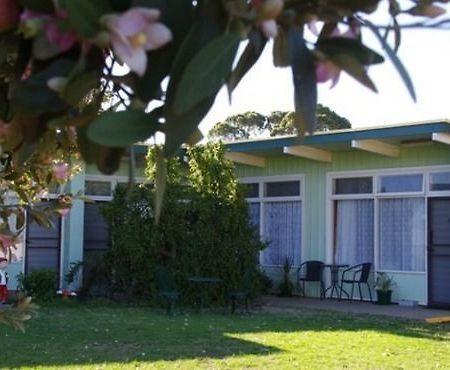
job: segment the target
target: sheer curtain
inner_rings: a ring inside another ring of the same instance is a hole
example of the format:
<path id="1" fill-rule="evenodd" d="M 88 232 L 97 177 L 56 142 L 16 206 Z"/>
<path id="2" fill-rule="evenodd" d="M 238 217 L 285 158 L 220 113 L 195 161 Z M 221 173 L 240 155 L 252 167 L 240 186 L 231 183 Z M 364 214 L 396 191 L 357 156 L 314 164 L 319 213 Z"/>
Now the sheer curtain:
<path id="1" fill-rule="evenodd" d="M 425 227 L 425 199 L 421 198 L 402 198 L 400 199 L 386 199 L 380 200 L 380 213 L 379 211 L 380 223 L 379 237 L 380 243 L 380 269 L 404 271 L 425 271 L 425 248 L 426 244 Z"/>
<path id="2" fill-rule="evenodd" d="M 299 265 L 301 258 L 301 201 L 285 201 L 283 202 L 266 202 L 263 209 L 264 215 L 263 234 L 263 238 L 270 242 L 268 247 L 263 252 L 263 256 L 262 260 L 264 265 L 283 265 L 287 256 L 294 265 Z"/>
<path id="3" fill-rule="evenodd" d="M 335 262 L 338 263 L 353 265 L 365 262 L 373 262 L 374 258 L 374 243 L 373 239 L 374 233 L 373 200 L 359 199 L 355 200 L 336 200 L 336 221 Z"/>
<path id="4" fill-rule="evenodd" d="M 252 225 L 254 225 L 256 229 L 257 228 L 259 234 L 260 216 L 260 203 L 258 202 L 253 202 L 255 203 L 250 203 L 248 204 L 249 208 L 250 221 Z"/>

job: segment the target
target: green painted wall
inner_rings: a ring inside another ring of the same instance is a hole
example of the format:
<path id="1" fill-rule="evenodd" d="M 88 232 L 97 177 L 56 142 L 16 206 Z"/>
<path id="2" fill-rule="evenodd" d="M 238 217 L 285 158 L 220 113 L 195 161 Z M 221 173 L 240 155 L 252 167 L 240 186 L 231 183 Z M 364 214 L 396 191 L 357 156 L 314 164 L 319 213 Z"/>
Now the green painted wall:
<path id="1" fill-rule="evenodd" d="M 333 172 L 367 170 L 445 165 L 450 165 L 450 146 L 438 143 L 427 143 L 415 146 L 402 147 L 400 156 L 396 158 L 387 157 L 357 150 L 339 151 L 332 152 L 332 163 L 326 163 L 284 155 L 266 157 L 266 166 L 262 168 L 236 164 L 236 173 L 239 178 L 291 175 L 304 175 L 303 220 L 303 231 L 304 235 L 302 256 L 303 260 L 312 259 L 326 260 L 326 209 L 327 205 L 326 182 L 327 173 Z M 398 298 L 405 298 L 418 300 L 423 303 L 426 301 L 426 274 L 419 274 L 405 279 L 405 273 L 398 277 L 399 281 Z M 272 268 L 268 272 L 271 277 L 276 275 Z M 416 288 L 411 290 L 411 286 Z"/>

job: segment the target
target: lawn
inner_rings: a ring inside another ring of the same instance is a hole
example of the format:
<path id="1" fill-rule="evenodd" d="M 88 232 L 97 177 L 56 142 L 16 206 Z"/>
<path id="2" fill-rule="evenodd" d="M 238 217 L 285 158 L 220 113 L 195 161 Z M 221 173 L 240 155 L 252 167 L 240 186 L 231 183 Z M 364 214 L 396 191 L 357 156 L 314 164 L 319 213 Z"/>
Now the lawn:
<path id="1" fill-rule="evenodd" d="M 450 325 L 438 325 L 376 316 L 334 313 L 322 311 L 299 310 L 286 313 L 255 312 L 250 315 L 231 315 L 224 312 L 214 313 L 184 313 L 170 318 L 161 311 L 141 306 L 91 305 L 78 306 L 41 307 L 37 317 L 28 323 L 25 334 L 0 325 L 0 368 L 45 369 L 151 369 L 156 368 L 205 369 L 239 369 L 244 368 L 267 369 L 382 368 L 411 369 L 450 368 Z"/>

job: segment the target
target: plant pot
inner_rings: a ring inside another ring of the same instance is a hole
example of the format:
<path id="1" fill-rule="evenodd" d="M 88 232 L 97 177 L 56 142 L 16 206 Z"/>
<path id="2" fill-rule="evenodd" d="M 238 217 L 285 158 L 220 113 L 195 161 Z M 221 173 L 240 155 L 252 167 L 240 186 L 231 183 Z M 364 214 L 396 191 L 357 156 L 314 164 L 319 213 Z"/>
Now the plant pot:
<path id="1" fill-rule="evenodd" d="M 392 304 L 391 298 L 392 294 L 392 290 L 387 291 L 377 290 L 377 304 L 382 305 L 388 305 Z"/>

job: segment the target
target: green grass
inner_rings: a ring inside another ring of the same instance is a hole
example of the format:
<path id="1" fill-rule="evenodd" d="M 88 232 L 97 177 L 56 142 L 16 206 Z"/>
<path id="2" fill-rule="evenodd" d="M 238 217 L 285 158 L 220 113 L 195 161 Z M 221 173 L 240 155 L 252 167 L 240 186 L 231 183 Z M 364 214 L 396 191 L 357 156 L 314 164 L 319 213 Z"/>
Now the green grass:
<path id="1" fill-rule="evenodd" d="M 129 307 L 110 305 L 86 305 L 69 307 L 41 307 L 36 318 L 28 322 L 26 333 L 22 334 L 4 326 L 0 326 L 0 368 L 75 369 L 151 369 L 155 368 L 214 369 L 252 368 L 257 369 L 313 369 L 360 368 L 381 369 L 385 368 L 410 369 L 450 368 L 450 325 L 438 325 L 374 316 L 303 310 L 287 313 L 269 313 L 257 312 L 250 315 L 231 315 L 223 313 L 191 313 L 168 317 L 161 311 L 145 307 Z"/>

